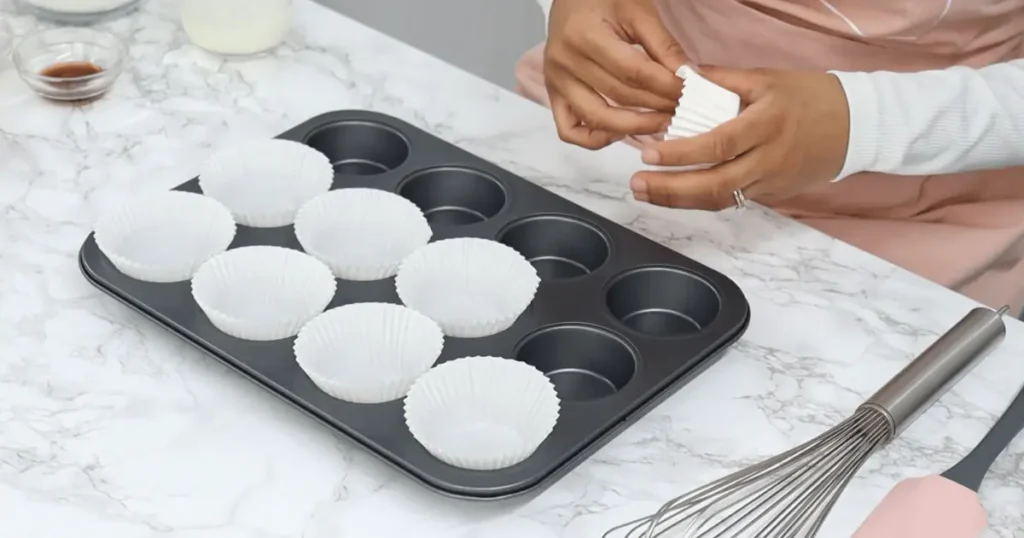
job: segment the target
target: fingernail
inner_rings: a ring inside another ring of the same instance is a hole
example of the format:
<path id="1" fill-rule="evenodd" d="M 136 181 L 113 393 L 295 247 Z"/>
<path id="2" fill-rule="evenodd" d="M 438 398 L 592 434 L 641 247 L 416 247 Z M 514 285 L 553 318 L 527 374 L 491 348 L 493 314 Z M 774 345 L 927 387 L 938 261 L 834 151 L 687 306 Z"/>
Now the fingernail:
<path id="1" fill-rule="evenodd" d="M 646 182 L 642 179 L 637 177 L 631 178 L 630 186 L 631 190 L 636 194 L 642 194 L 646 195 L 647 191 L 647 186 Z"/>
<path id="2" fill-rule="evenodd" d="M 649 202 L 649 198 L 647 194 L 643 193 L 635 192 L 634 194 L 634 198 L 636 201 L 643 202 Z"/>
<path id="3" fill-rule="evenodd" d="M 660 153 L 656 150 L 648 148 L 642 151 L 642 161 L 646 164 L 652 165 L 656 165 L 660 163 L 661 158 Z"/>

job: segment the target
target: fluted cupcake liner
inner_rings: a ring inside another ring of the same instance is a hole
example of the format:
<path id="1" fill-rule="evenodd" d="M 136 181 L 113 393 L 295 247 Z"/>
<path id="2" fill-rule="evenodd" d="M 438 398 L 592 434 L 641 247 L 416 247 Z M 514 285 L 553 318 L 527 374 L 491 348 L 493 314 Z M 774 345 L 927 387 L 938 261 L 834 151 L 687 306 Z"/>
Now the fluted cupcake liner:
<path id="1" fill-rule="evenodd" d="M 560 403 L 554 386 L 548 378 L 537 369 L 522 362 L 495 357 L 466 357 L 436 366 L 418 379 L 409 391 L 404 403 L 405 421 L 414 438 L 437 458 L 450 465 L 470 470 L 491 471 L 516 465 L 531 456 L 555 428 L 560 412 Z"/>

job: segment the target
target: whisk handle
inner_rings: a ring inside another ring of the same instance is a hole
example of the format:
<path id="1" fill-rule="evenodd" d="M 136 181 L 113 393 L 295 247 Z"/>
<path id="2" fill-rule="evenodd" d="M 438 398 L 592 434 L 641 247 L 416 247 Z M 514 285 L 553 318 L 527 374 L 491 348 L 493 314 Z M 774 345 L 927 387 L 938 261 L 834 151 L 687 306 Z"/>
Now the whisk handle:
<path id="1" fill-rule="evenodd" d="M 986 308 L 979 307 L 970 311 L 967 315 L 929 347 L 865 402 L 864 406 L 872 407 L 887 413 L 892 422 L 893 437 L 899 434 L 921 414 L 960 380 L 1005 337 L 1006 330 L 1002 318 L 1007 308 L 996 311 Z"/>

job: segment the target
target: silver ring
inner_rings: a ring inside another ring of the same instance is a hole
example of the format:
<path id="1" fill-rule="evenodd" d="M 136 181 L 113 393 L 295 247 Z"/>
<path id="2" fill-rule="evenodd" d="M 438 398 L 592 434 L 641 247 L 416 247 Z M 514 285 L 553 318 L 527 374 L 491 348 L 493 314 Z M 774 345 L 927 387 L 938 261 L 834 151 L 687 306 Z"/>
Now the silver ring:
<path id="1" fill-rule="evenodd" d="M 733 191 L 733 195 L 736 207 L 736 209 L 741 210 L 746 208 L 747 200 L 742 190 L 738 189 Z"/>

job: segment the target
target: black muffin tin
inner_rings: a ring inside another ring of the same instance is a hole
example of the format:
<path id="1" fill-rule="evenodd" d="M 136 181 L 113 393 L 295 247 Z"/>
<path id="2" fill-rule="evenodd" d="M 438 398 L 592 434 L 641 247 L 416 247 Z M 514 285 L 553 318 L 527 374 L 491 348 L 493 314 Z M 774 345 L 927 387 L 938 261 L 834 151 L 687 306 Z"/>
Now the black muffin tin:
<path id="1" fill-rule="evenodd" d="M 426 212 L 436 239 L 476 237 L 498 240 L 514 248 L 534 263 L 543 279 L 534 301 L 511 328 L 495 336 L 473 339 L 447 338 L 439 363 L 465 356 L 490 355 L 523 360 L 550 375 L 563 402 L 555 431 L 530 458 L 508 469 L 486 472 L 457 469 L 432 457 L 411 435 L 404 424 L 401 401 L 370 405 L 346 403 L 323 394 L 293 360 L 292 339 L 269 342 L 243 341 L 217 331 L 192 299 L 188 282 L 157 284 L 135 280 L 119 273 L 88 236 L 78 256 L 83 274 L 95 286 L 206 352 L 435 491 L 459 497 L 491 500 L 521 494 L 553 483 L 711 363 L 746 330 L 751 313 L 741 289 L 723 275 L 396 118 L 367 111 L 339 111 L 317 116 L 278 137 L 303 142 L 330 156 L 336 171 L 333 188 L 370 187 L 396 192 L 419 205 Z M 358 301 L 399 302 L 392 279 L 372 282 L 340 281 L 330 308 Z M 302 250 L 291 227 L 259 229 L 240 226 L 232 246 L 273 245 Z M 176 189 L 199 193 L 198 181 L 194 178 Z"/>

